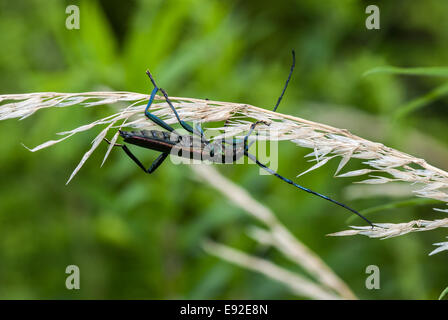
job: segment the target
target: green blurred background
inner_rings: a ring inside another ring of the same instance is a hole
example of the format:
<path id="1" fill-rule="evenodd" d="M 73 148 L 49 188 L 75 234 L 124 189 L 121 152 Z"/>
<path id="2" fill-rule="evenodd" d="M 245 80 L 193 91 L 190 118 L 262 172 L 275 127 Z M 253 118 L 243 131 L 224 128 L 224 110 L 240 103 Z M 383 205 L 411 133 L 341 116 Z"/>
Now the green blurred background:
<path id="1" fill-rule="evenodd" d="M 270 109 L 275 104 L 290 66 L 290 50 L 295 48 L 297 56 L 297 67 L 279 111 L 348 129 L 358 135 L 424 158 L 443 169 L 448 169 L 447 100 L 437 88 L 444 85 L 443 78 L 377 74 L 363 77 L 363 73 L 377 66 L 422 67 L 447 65 L 448 52 L 448 2 L 444 0 L 380 1 L 381 30 L 366 30 L 365 25 L 367 1 L 322 1 L 306 0 L 282 2 L 262 1 L 175 0 L 145 1 L 14 1 L 0 0 L 0 89 L 2 94 L 44 91 L 71 92 L 107 90 L 131 91 L 148 93 L 151 87 L 143 71 L 149 68 L 171 95 L 246 103 Z M 55 133 L 74 128 L 111 112 L 109 107 L 88 108 L 74 107 L 40 111 L 27 119 L 2 121 L 0 127 L 0 298 L 76 299 L 80 298 L 211 299 L 296 299 L 286 287 L 262 276 L 229 264 L 205 253 L 200 246 L 202 240 L 208 237 L 273 261 L 294 271 L 302 272 L 273 250 L 256 245 L 246 234 L 247 228 L 255 222 L 209 186 L 197 180 L 188 166 L 165 163 L 153 176 L 144 175 L 122 152 L 113 152 L 103 168 L 99 167 L 106 148 L 100 147 L 68 186 L 65 182 L 98 131 L 88 131 L 55 146 L 32 154 L 20 145 L 34 146 L 56 137 Z M 429 257 L 433 243 L 443 241 L 447 233 L 443 230 L 408 235 L 383 241 L 363 237 L 329 238 L 326 234 L 347 228 L 348 212 L 325 201 L 296 190 L 274 178 L 258 175 L 259 169 L 251 165 L 218 166 L 220 172 L 247 189 L 257 199 L 271 208 L 296 236 L 321 256 L 361 299 L 435 299 L 448 284 L 447 253 Z M 360 210 L 412 198 L 408 195 L 352 199 L 359 186 L 351 184 L 357 179 L 334 179 L 333 175 L 339 161 L 335 160 L 295 181 L 346 203 Z M 403 222 L 415 219 L 435 219 L 442 216 L 431 209 L 435 205 L 421 205 L 383 210 L 370 217 L 376 222 Z M 292 178 L 312 165 L 302 157 L 310 151 L 286 142 L 280 144 L 279 173 Z M 68 291 L 65 287 L 65 267 L 72 263 L 81 268 L 81 290 Z M 365 268 L 373 263 L 381 269 L 381 290 L 367 290 Z M 67 30 L 65 9 L 70 3 L 80 6 L 80 30 Z M 396 118 L 397 110 L 425 95 L 427 99 L 412 112 Z M 136 150 L 148 165 L 156 156 L 155 152 Z M 352 161 L 346 170 L 360 167 L 360 162 Z"/>

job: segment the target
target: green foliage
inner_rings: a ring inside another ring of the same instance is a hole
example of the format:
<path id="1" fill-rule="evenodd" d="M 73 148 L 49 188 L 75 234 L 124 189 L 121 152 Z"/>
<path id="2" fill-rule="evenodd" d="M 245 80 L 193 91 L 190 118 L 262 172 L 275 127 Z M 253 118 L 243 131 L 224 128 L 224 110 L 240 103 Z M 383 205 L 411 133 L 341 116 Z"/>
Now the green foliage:
<path id="1" fill-rule="evenodd" d="M 437 200 L 430 199 L 424 198 L 411 198 L 406 200 L 396 201 L 389 201 L 385 204 L 383 204 L 364 209 L 360 211 L 363 216 L 374 219 L 371 217 L 375 213 L 379 213 L 388 210 L 425 205 L 429 207 L 429 209 L 442 203 Z M 355 222 L 359 222 L 359 217 L 355 215 L 349 217 L 346 221 L 347 224 L 352 224 Z"/>
<path id="2" fill-rule="evenodd" d="M 448 2 L 443 0 L 413 1 L 394 0 L 381 3 L 381 31 L 365 30 L 365 1 L 303 1 L 283 2 L 198 0 L 78 1 L 81 14 L 81 30 L 66 30 L 65 1 L 18 1 L 0 2 L 0 22 L 2 50 L 0 57 L 0 87 L 3 94 L 45 91 L 77 92 L 99 90 L 123 90 L 149 93 L 151 86 L 144 72 L 148 67 L 170 95 L 241 102 L 271 109 L 275 103 L 289 70 L 291 48 L 297 51 L 297 67 L 279 111 L 316 120 L 341 105 L 345 106 L 343 113 L 331 120 L 334 125 L 351 115 L 365 113 L 384 124 L 382 131 L 369 122 L 354 121 L 346 126 L 359 125 L 362 129 L 353 133 L 363 136 L 366 130 L 375 132 L 382 143 L 406 151 L 410 149 L 431 163 L 448 164 L 446 126 L 448 114 L 445 78 L 447 74 Z M 295 298 L 283 287 L 272 281 L 209 256 L 200 249 L 201 240 L 208 237 L 284 264 L 273 250 L 255 247 L 245 232 L 253 221 L 214 191 L 195 179 L 188 167 L 167 162 L 153 176 L 144 175 L 122 152 L 114 151 L 104 166 L 99 168 L 104 153 L 96 152 L 68 186 L 63 185 L 85 151 L 89 149 L 94 133 L 88 132 L 46 150 L 31 154 L 19 144 L 33 146 L 55 137 L 54 133 L 70 129 L 109 113 L 112 108 L 79 108 L 43 110 L 22 121 L 10 120 L 0 122 L 2 141 L 0 157 L 0 298 L 155 298 L 270 298 Z M 221 166 L 219 170 L 273 210 L 295 235 L 316 252 L 344 279 L 361 299 L 435 298 L 448 275 L 444 253 L 428 258 L 431 244 L 445 237 L 443 230 L 381 241 L 364 238 L 329 238 L 324 235 L 345 228 L 346 211 L 318 198 L 296 190 L 271 177 L 259 175 L 259 169 L 251 165 Z M 297 179 L 299 183 L 357 208 L 382 208 L 373 217 L 375 222 L 406 221 L 416 218 L 436 218 L 428 206 L 400 205 L 409 198 L 380 197 L 353 201 L 344 198 L 342 192 L 351 180 L 331 178 L 339 161 L 335 159 L 320 169 Z M 279 173 L 292 178 L 310 166 L 302 157 L 310 151 L 280 143 Z M 65 267 L 72 263 L 81 268 L 81 291 L 65 290 Z M 364 285 L 366 266 L 377 263 L 381 270 L 381 290 L 367 290 Z M 148 165 L 156 153 L 134 149 Z M 414 132 L 424 133 L 425 141 L 409 140 Z M 397 113 L 407 114 L 397 122 L 388 121 Z M 322 104 L 321 115 L 315 111 L 315 103 Z M 402 74 L 426 77 L 398 77 Z M 371 76 L 362 76 L 369 69 Z M 360 165 L 354 161 L 349 166 Z"/>
<path id="3" fill-rule="evenodd" d="M 439 297 L 439 300 L 442 300 L 448 293 L 448 287 L 446 288 L 445 288 L 442 292 Z"/>
<path id="4" fill-rule="evenodd" d="M 367 76 L 369 75 L 382 73 L 383 74 L 389 74 L 408 75 L 421 76 L 444 77 L 448 77 L 448 67 L 438 67 L 416 68 L 403 68 L 388 66 L 382 67 L 376 67 L 372 69 L 365 72 L 362 76 Z"/>
<path id="5" fill-rule="evenodd" d="M 420 97 L 414 99 L 398 107 L 394 113 L 395 117 L 401 118 L 418 109 L 428 105 L 437 100 L 447 95 L 448 93 L 448 83 L 444 83 Z M 409 75 L 420 76 L 443 77 L 448 77 L 448 68 L 444 67 L 413 68 L 400 68 L 387 66 L 385 67 L 376 67 L 364 73 L 364 76 L 375 74 L 390 74 Z"/>

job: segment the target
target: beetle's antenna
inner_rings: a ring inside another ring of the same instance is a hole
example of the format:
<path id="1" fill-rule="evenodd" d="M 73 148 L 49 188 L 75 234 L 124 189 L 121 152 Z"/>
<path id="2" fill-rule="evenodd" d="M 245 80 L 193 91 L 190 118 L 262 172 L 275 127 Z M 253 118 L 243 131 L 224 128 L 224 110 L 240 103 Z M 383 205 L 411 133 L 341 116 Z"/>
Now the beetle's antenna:
<path id="1" fill-rule="evenodd" d="M 154 79 L 153 79 L 152 75 L 149 70 L 146 70 L 146 73 L 150 79 L 152 83 L 155 88 L 158 88 L 157 84 L 156 84 Z"/>
<path id="2" fill-rule="evenodd" d="M 167 103 L 174 113 L 179 123 L 183 126 L 184 126 L 184 123 L 180 118 L 175 108 L 172 104 L 165 90 L 161 88 L 158 87 L 152 75 L 149 70 L 146 70 L 146 73 L 150 79 L 155 89 L 157 89 L 157 91 L 160 90 L 164 96 Z M 190 131 L 190 128 L 192 131 L 192 129 L 189 125 L 187 128 L 183 127 L 188 131 Z"/>
<path id="3" fill-rule="evenodd" d="M 292 64 L 289 75 L 286 81 L 285 85 L 281 94 L 273 110 L 275 112 L 279 105 L 287 88 L 293 72 L 295 65 L 295 52 L 296 51 L 292 50 Z"/>
<path id="4" fill-rule="evenodd" d="M 245 150 L 245 155 L 266 171 L 284 181 L 302 190 L 315 195 L 336 204 L 352 212 L 364 220 L 372 227 L 374 227 L 374 224 L 372 222 L 362 215 L 357 211 L 343 204 L 324 195 L 318 193 L 302 186 L 295 183 L 291 180 L 284 177 L 280 175 L 276 172 L 270 168 L 258 161 L 258 159 L 254 156 L 246 151 Z"/>

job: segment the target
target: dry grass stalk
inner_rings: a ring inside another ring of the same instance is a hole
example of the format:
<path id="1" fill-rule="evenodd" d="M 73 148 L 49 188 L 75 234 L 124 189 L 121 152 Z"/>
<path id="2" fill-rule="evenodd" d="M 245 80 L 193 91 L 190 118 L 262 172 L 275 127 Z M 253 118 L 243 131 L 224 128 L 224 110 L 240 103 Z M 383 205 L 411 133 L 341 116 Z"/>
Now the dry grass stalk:
<path id="1" fill-rule="evenodd" d="M 244 189 L 223 176 L 212 166 L 202 165 L 194 165 L 190 167 L 196 174 L 229 199 L 232 203 L 240 207 L 253 217 L 265 225 L 268 229 L 253 228 L 250 234 L 253 238 L 261 244 L 273 246 L 285 255 L 289 259 L 304 269 L 324 287 L 329 293 L 332 289 L 340 298 L 349 299 L 356 298 L 349 288 L 317 255 L 292 235 L 286 227 L 280 223 L 273 212 L 268 208 L 264 206 L 251 197 L 249 193 Z M 223 258 L 227 258 L 229 255 L 219 255 Z M 239 258 L 234 258 L 231 262 L 235 262 Z M 239 265 L 246 265 L 242 261 Z M 262 273 L 269 275 L 268 271 Z M 275 275 L 270 276 L 275 279 Z"/>
<path id="2" fill-rule="evenodd" d="M 251 256 L 241 251 L 210 241 L 205 241 L 203 247 L 210 254 L 243 267 L 263 274 L 286 285 L 293 293 L 297 295 L 319 300 L 337 300 L 341 298 L 334 294 L 326 288 L 312 282 L 304 277 L 278 266 L 267 260 Z"/>
<path id="3" fill-rule="evenodd" d="M 302 147 L 310 148 L 314 151 L 307 156 L 317 163 L 299 176 L 322 166 L 335 157 L 342 157 L 335 174 L 339 177 L 355 177 L 369 174 L 370 178 L 358 182 L 369 184 L 382 184 L 394 181 L 400 181 L 417 186 L 414 192 L 416 196 L 438 200 L 446 205 L 448 201 L 448 173 L 427 163 L 426 161 L 385 146 L 356 136 L 344 129 L 340 129 L 288 115 L 277 113 L 245 104 L 230 103 L 188 98 L 173 98 L 174 104 L 183 120 L 205 123 L 229 120 L 230 127 L 220 128 L 227 135 L 240 135 L 247 130 L 251 122 L 244 119 L 248 117 L 270 123 L 269 127 L 258 126 L 259 131 L 269 130 L 269 136 L 263 136 L 264 139 L 277 140 L 288 140 Z M 6 95 L 0 96 L 0 120 L 12 118 L 26 118 L 41 108 L 58 107 L 66 107 L 80 104 L 88 107 L 123 102 L 131 104 L 114 114 L 86 125 L 61 133 L 64 137 L 58 140 L 49 141 L 30 150 L 36 151 L 64 140 L 79 132 L 89 130 L 99 125 L 108 125 L 95 139 L 92 148 L 87 152 L 70 178 L 72 178 L 98 145 L 109 129 L 117 128 L 116 123 L 125 121 L 127 127 L 146 129 L 156 127 L 144 117 L 143 112 L 148 95 L 129 92 L 89 92 L 85 93 L 41 93 Z M 367 230 L 359 229 L 332 234 L 339 235 L 361 234 L 371 237 L 385 237 L 402 235 L 414 231 L 422 231 L 448 226 L 448 219 L 392 224 L 382 224 L 383 228 L 375 228 Z M 172 124 L 177 121 L 163 99 L 159 96 L 152 107 L 153 113 Z M 338 174 L 351 158 L 363 160 L 366 168 Z"/>

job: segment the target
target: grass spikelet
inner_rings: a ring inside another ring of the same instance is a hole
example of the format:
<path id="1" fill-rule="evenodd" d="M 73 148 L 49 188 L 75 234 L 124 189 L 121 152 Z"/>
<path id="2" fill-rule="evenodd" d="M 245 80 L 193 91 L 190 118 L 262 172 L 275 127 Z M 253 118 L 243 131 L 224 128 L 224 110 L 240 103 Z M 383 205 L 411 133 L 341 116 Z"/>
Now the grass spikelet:
<path id="1" fill-rule="evenodd" d="M 262 138 L 273 140 L 287 140 L 298 146 L 313 149 L 308 158 L 317 163 L 299 175 L 307 173 L 324 165 L 333 158 L 341 157 L 335 176 L 340 177 L 359 177 L 370 175 L 357 182 L 367 184 L 386 184 L 392 182 L 403 182 L 413 186 L 416 196 L 440 201 L 441 205 L 448 203 L 448 173 L 429 164 L 424 160 L 385 146 L 380 143 L 370 141 L 352 134 L 348 131 L 312 121 L 259 108 L 251 105 L 189 98 L 172 97 L 173 103 L 177 109 L 180 117 L 185 121 L 193 121 L 201 123 L 227 121 L 230 126 L 219 128 L 228 136 L 237 136 L 248 130 L 251 122 L 244 119 L 249 118 L 270 123 L 270 127 L 259 127 L 258 131 L 269 130 L 270 134 Z M 56 107 L 69 107 L 77 105 L 91 107 L 124 102 L 129 104 L 112 115 L 74 129 L 59 133 L 63 138 L 46 142 L 29 150 L 34 152 L 63 141 L 77 133 L 93 129 L 97 126 L 107 126 L 95 137 L 91 148 L 86 152 L 81 161 L 70 177 L 69 182 L 87 160 L 110 130 L 117 129 L 116 122 L 125 123 L 127 128 L 150 129 L 156 126 L 147 120 L 143 112 L 149 95 L 130 92 L 100 92 L 66 93 L 44 92 L 39 93 L 4 95 L 0 95 L 0 120 L 15 118 L 23 119 L 42 109 Z M 425 231 L 448 226 L 448 218 L 436 220 L 420 220 L 397 224 L 383 223 L 374 228 L 366 227 L 354 227 L 350 230 L 334 233 L 333 236 L 342 236 L 359 234 L 375 238 L 388 238 L 402 235 L 412 232 Z M 170 124 L 176 123 L 176 119 L 162 97 L 158 96 L 151 109 L 153 113 Z M 361 159 L 366 167 L 358 170 L 340 173 L 350 159 Z M 448 246 L 442 244 L 436 251 L 448 250 Z M 444 207 L 438 211 L 447 211 Z"/>

